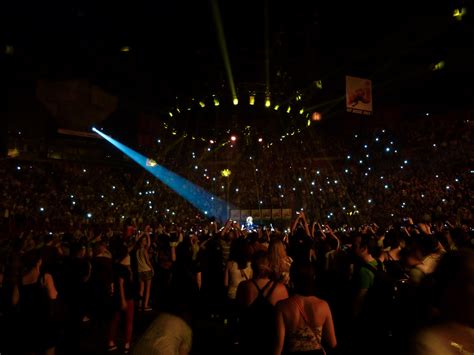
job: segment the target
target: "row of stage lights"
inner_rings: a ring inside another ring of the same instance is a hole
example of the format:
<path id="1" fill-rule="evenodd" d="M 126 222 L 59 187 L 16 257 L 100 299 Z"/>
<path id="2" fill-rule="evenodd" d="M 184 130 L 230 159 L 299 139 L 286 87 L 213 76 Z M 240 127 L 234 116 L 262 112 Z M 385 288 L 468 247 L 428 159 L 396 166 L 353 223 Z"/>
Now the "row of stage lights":
<path id="1" fill-rule="evenodd" d="M 272 108 L 271 96 L 268 94 L 265 95 L 264 108 Z M 248 102 L 249 106 L 256 106 L 256 94 L 252 92 L 249 96 L 249 100 Z M 220 107 L 221 103 L 216 95 L 212 95 L 212 104 L 216 107 Z M 177 108 L 168 112 L 169 117 L 174 117 L 174 111 L 181 115 L 181 111 L 179 107 L 175 107 Z M 235 106 L 239 105 L 239 98 L 235 95 L 232 100 L 232 104 Z M 201 100 L 197 102 L 202 109 L 208 106 L 204 100 Z M 282 105 L 276 104 L 272 107 L 276 111 L 283 109 Z M 289 114 L 292 112 L 292 107 L 290 103 L 286 107 L 286 113 Z M 296 97 L 296 101 L 301 101 L 303 96 L 299 93 Z M 302 115 L 305 113 L 305 109 L 303 107 L 299 109 L 299 114 Z M 187 107 L 187 111 L 191 111 L 191 107 Z M 192 101 L 194 102 L 195 100 L 193 97 Z M 309 113 L 307 113 L 307 117 L 309 117 Z"/>

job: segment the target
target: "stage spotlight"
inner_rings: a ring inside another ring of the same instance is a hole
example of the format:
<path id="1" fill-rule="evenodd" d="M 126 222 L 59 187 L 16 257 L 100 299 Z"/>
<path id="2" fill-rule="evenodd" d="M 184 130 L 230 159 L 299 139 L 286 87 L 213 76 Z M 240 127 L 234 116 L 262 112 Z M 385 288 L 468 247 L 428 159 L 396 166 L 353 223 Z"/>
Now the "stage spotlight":
<path id="1" fill-rule="evenodd" d="M 249 104 L 253 106 L 255 103 L 255 97 L 254 95 L 250 95 L 249 98 Z"/>
<path id="2" fill-rule="evenodd" d="M 209 193 L 201 187 L 194 184 L 173 172 L 158 164 L 155 165 L 153 161 L 121 143 L 94 128 L 92 130 L 110 143 L 166 185 L 171 189 L 206 215 L 213 216 L 222 221 L 227 220 L 228 209 L 232 206 L 228 206 L 227 202 Z M 112 202 L 110 205 L 115 206 Z"/>
<path id="3" fill-rule="evenodd" d="M 267 96 L 265 100 L 265 107 L 269 108 L 271 105 L 271 101 L 269 96 Z"/>
<path id="4" fill-rule="evenodd" d="M 239 101 L 237 97 L 234 97 L 233 100 L 233 105 L 238 105 Z"/>
<path id="5" fill-rule="evenodd" d="M 321 119 L 321 114 L 318 112 L 313 112 L 311 118 L 314 121 L 320 121 Z"/>

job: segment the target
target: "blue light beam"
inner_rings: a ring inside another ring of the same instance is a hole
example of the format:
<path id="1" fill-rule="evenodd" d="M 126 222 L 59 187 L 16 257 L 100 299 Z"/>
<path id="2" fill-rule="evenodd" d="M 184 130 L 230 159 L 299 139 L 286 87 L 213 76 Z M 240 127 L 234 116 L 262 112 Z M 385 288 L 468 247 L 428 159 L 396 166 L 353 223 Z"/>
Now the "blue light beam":
<path id="1" fill-rule="evenodd" d="M 150 173 L 199 210 L 205 215 L 209 217 L 213 216 L 218 220 L 223 221 L 227 219 L 228 212 L 228 208 L 232 208 L 225 201 L 209 193 L 205 190 L 158 164 L 153 160 L 148 158 L 119 142 L 109 136 L 98 130 L 94 127 L 92 131 L 98 134 Z"/>

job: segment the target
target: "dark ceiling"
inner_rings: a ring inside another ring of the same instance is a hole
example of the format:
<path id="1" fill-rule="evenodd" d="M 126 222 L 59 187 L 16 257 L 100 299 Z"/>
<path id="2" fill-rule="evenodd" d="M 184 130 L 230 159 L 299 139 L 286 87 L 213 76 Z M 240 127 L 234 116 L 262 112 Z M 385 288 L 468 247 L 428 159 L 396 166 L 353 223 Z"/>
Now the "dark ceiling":
<path id="1" fill-rule="evenodd" d="M 247 89 L 265 90 L 265 39 L 269 41 L 269 78 L 272 95 L 282 100 L 292 97 L 299 90 L 311 90 L 314 80 L 323 80 L 323 90 L 314 100 L 330 100 L 344 94 L 344 78 L 346 74 L 367 77 L 373 79 L 376 102 L 420 104 L 441 103 L 452 104 L 469 104 L 473 93 L 474 38 L 471 1 L 290 1 L 258 0 L 220 1 L 219 5 L 234 79 L 238 92 L 247 94 Z M 162 112 L 176 105 L 176 99 L 209 98 L 212 93 L 229 98 L 230 90 L 217 38 L 210 0 L 137 2 L 109 2 L 76 0 L 53 3 L 9 1 L 1 4 L 1 42 L 14 48 L 13 55 L 2 54 L 2 64 L 10 80 L 7 85 L 15 85 L 40 78 L 62 79 L 85 78 L 101 86 L 132 106 Z M 452 17 L 454 9 L 462 7 L 468 11 L 461 22 Z M 433 71 L 431 66 L 440 61 L 446 62 L 442 71 Z M 268 12 L 268 33 L 265 37 L 265 8 Z M 130 52 L 119 51 L 124 46 L 130 46 Z"/>

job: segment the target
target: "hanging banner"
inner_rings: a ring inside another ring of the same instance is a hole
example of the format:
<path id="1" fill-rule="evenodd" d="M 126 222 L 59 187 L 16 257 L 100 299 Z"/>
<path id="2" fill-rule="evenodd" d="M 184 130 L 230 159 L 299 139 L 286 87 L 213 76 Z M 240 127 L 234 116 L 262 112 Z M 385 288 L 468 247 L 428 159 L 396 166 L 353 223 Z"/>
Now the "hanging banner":
<path id="1" fill-rule="evenodd" d="M 367 115 L 371 115 L 373 110 L 372 101 L 372 85 L 371 80 L 356 77 L 346 76 L 346 108 L 347 112 L 357 113 Z"/>

